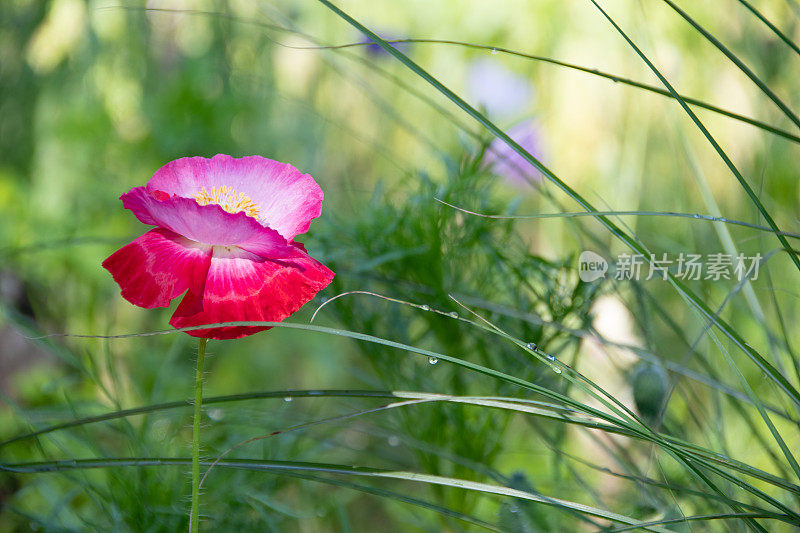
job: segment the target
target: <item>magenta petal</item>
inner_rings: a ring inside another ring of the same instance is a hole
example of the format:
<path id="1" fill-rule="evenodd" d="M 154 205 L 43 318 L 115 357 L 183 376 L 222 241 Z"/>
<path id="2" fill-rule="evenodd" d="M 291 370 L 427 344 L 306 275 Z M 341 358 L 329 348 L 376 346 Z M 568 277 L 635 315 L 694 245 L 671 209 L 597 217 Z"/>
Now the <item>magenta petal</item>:
<path id="1" fill-rule="evenodd" d="M 170 162 L 157 171 L 147 184 L 147 191 L 160 191 L 186 198 L 193 198 L 204 188 L 208 190 L 226 186 L 249 197 L 259 208 L 258 221 L 276 230 L 288 241 L 292 241 L 296 235 L 306 232 L 312 220 L 320 215 L 323 196 L 322 190 L 312 177 L 299 171 L 291 165 L 258 156 L 235 158 L 221 154 L 210 159 L 199 157 L 183 158 Z"/>
<path id="2" fill-rule="evenodd" d="M 121 295 L 131 303 L 146 308 L 169 306 L 170 301 L 190 289 L 201 290 L 210 264 L 212 247 L 194 242 L 163 228 L 158 228 L 150 231 L 117 251 L 105 260 L 102 266 L 108 270 L 121 288 Z"/>
<path id="3" fill-rule="evenodd" d="M 286 260 L 273 260 L 239 249 L 230 250 L 215 248 L 203 291 L 188 291 L 169 323 L 177 328 L 236 321 L 281 321 L 299 309 L 332 281 L 334 275 L 332 271 L 297 248 L 297 256 Z M 191 336 L 219 339 L 229 339 L 242 337 L 270 328 L 266 327 L 229 327 L 188 331 Z"/>
<path id="4" fill-rule="evenodd" d="M 144 187 L 136 187 L 121 197 L 124 207 L 132 210 L 141 222 L 166 228 L 191 240 L 205 244 L 223 246 L 244 246 L 256 253 L 271 257 L 281 258 L 294 255 L 295 251 L 277 231 L 259 224 L 254 218 L 247 216 L 244 212 L 229 213 L 217 205 L 200 205 L 194 200 L 178 196 L 164 197 L 150 192 Z"/>

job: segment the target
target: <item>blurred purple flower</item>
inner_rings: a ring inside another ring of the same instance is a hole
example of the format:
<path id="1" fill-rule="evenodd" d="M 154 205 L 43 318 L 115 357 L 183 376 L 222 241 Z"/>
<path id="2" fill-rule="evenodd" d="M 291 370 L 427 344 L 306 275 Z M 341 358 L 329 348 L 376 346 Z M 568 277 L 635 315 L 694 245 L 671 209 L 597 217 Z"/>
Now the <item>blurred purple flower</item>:
<path id="1" fill-rule="evenodd" d="M 365 48 L 368 54 L 378 57 L 379 56 L 388 56 L 389 53 L 367 36 L 361 42 L 366 44 Z M 397 43 L 393 43 L 389 43 L 392 47 L 405 54 L 409 47 L 409 43 L 405 42 Z M 379 35 L 386 41 L 400 40 L 404 38 L 390 34 L 388 35 Z"/>
<path id="2" fill-rule="evenodd" d="M 504 67 L 497 59 L 482 58 L 472 62 L 467 71 L 467 84 L 468 90 L 475 103 L 484 107 L 491 118 L 509 117 L 526 111 L 533 99 L 534 89 L 531 83 L 525 78 Z"/>
<path id="3" fill-rule="evenodd" d="M 541 183 L 542 173 L 499 138 L 495 138 L 486 149 L 483 159 L 483 166 L 495 174 L 504 178 L 513 185 L 522 186 L 530 183 L 530 180 Z M 539 127 L 532 118 L 519 123 L 507 131 L 508 135 L 524 149 L 530 153 L 537 159 L 542 160 L 542 147 Z"/>

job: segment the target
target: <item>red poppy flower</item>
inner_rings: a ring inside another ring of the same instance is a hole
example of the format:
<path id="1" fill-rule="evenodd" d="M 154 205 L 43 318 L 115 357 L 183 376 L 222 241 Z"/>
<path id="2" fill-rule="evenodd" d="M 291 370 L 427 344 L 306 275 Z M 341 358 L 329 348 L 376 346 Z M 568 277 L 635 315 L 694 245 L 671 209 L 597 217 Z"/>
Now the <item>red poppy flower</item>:
<path id="1" fill-rule="evenodd" d="M 280 321 L 295 312 L 332 281 L 334 273 L 307 254 L 303 245 L 293 241 L 296 236 L 307 231 L 311 220 L 320 215 L 323 192 L 313 178 L 289 165 L 257 156 L 238 158 L 217 154 L 212 158 L 194 157 L 175 160 L 160 168 L 144 187 L 135 187 L 121 197 L 124 207 L 131 210 L 142 223 L 157 226 L 110 256 L 102 263 L 120 286 L 122 296 L 135 305 L 146 308 L 163 307 L 186 292 L 169 323 L 177 328 L 233 321 Z M 191 336 L 230 340 L 270 328 L 249 326 L 217 328 L 188 331 Z"/>

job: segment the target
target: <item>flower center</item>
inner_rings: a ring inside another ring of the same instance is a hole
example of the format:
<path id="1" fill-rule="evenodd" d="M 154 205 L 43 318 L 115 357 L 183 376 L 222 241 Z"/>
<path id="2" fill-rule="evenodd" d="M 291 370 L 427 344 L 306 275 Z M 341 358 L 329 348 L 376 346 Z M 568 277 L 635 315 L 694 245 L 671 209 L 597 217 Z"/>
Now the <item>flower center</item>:
<path id="1" fill-rule="evenodd" d="M 199 205 L 204 205 L 213 204 L 218 205 L 226 211 L 230 213 L 237 213 L 243 211 L 249 216 L 258 219 L 260 214 L 260 208 L 250 197 L 227 186 L 211 187 L 209 191 L 204 187 L 197 193 L 194 196 Z"/>

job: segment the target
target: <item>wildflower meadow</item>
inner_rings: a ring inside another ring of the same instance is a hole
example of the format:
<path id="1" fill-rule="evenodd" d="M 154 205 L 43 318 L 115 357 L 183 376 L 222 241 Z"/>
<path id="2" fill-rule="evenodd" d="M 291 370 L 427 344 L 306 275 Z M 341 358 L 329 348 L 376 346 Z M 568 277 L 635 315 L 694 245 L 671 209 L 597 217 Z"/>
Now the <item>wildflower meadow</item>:
<path id="1" fill-rule="evenodd" d="M 554 0 L 389 2 L 381 0 L 5 0 L 0 3 L 0 533 L 36 531 L 505 532 L 787 532 L 800 530 L 800 185 L 800 3 L 796 0 Z"/>

